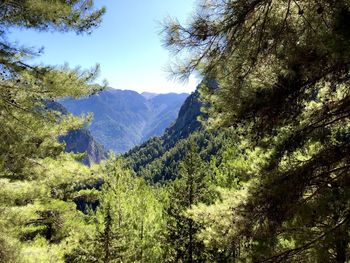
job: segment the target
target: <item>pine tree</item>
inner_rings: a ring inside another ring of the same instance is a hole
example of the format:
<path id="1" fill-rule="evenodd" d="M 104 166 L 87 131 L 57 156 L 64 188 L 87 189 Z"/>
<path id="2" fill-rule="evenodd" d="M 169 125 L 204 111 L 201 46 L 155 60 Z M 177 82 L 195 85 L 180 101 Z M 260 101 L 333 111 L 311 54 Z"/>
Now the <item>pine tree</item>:
<path id="1" fill-rule="evenodd" d="M 59 244 L 83 225 L 82 218 L 72 201 L 73 193 L 77 188 L 96 180 L 91 174 L 88 168 L 77 163 L 72 155 L 63 153 L 64 145 L 58 143 L 57 138 L 70 130 L 82 127 L 86 122 L 87 118 L 78 118 L 71 115 L 63 116 L 58 112 L 47 107 L 49 102 L 68 96 L 78 97 L 88 95 L 102 88 L 98 85 L 92 84 L 99 67 L 86 71 L 69 69 L 67 65 L 60 67 L 29 65 L 30 58 L 40 55 L 41 51 L 33 48 L 26 48 L 9 41 L 8 28 L 32 29 L 42 31 L 74 31 L 78 33 L 88 33 L 100 23 L 105 8 L 95 9 L 92 1 L 75 0 L 71 1 L 61 1 L 27 0 L 23 1 L 1 1 L 0 6 L 0 117 L 0 183 L 1 187 L 0 196 L 0 228 L 5 230 L 0 242 L 0 262 L 15 262 L 24 258 L 38 262 L 46 262 L 50 260 L 61 260 L 62 252 Z"/>
<path id="2" fill-rule="evenodd" d="M 100 167 L 102 173 L 105 174 L 104 183 L 99 198 L 100 203 L 96 212 L 91 211 L 89 216 L 90 226 L 86 227 L 86 231 L 76 242 L 77 244 L 71 252 L 66 253 L 65 258 L 68 262 L 133 262 L 160 262 L 162 254 L 161 246 L 163 227 L 162 210 L 162 206 L 156 195 L 155 190 L 148 186 L 142 178 L 138 178 L 132 175 L 131 171 L 125 168 L 121 160 L 117 160 L 112 158 L 112 159 L 102 163 Z"/>
<path id="3" fill-rule="evenodd" d="M 180 165 L 179 173 L 177 178 L 170 187 L 169 192 L 169 203 L 166 209 L 167 227 L 166 242 L 169 247 L 169 252 L 167 257 L 169 262 L 201 262 L 205 260 L 204 249 L 204 244 L 200 241 L 196 239 L 196 235 L 202 227 L 186 214 L 186 211 L 196 204 L 201 203 L 209 203 L 213 197 L 213 193 L 211 193 L 206 176 L 205 165 L 203 161 L 197 152 L 198 149 L 194 142 L 191 142 L 189 146 L 188 151 Z"/>
<path id="4" fill-rule="evenodd" d="M 350 195 L 349 188 L 349 80 L 350 43 L 349 24 L 350 11 L 348 1 L 307 0 L 255 0 L 223 1 L 202 1 L 190 24 L 185 27 L 172 20 L 166 24 L 166 44 L 176 52 L 188 55 L 177 69 L 181 76 L 188 76 L 195 68 L 210 79 L 217 79 L 219 86 L 216 90 L 202 87 L 202 96 L 211 106 L 207 109 L 209 116 L 208 127 L 236 127 L 237 133 L 245 143 L 247 149 L 262 149 L 257 157 L 261 162 L 248 189 L 247 197 L 232 208 L 235 212 L 236 223 L 231 226 L 236 238 L 246 238 L 252 241 L 250 255 L 252 260 L 258 262 L 284 262 L 288 261 L 323 262 L 346 262 L 349 258 L 349 200 Z"/>

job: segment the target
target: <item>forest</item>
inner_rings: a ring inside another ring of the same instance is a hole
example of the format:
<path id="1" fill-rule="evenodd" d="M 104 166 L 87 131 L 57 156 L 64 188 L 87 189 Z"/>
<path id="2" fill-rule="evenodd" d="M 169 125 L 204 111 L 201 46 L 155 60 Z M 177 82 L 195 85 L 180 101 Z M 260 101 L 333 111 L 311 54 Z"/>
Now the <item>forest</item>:
<path id="1" fill-rule="evenodd" d="M 91 34 L 102 23 L 106 8 L 97 8 L 94 0 L 0 0 L 0 263 L 89 262 L 103 263 L 116 262 L 234 262 L 321 262 L 350 263 L 350 87 L 350 19 L 350 0 L 200 0 L 187 24 L 180 24 L 177 19 L 165 18 L 161 35 L 164 45 L 174 57 L 171 74 L 177 79 L 187 79 L 194 71 L 203 76 L 203 81 L 184 103 L 176 121 L 162 136 L 153 138 L 122 155 L 109 154 L 109 158 L 98 164 L 85 165 L 82 161 L 84 154 L 65 153 L 65 143 L 58 139 L 69 132 L 85 127 L 91 119 L 90 115 L 75 116 L 69 113 L 64 114 L 49 105 L 62 99 L 86 97 L 104 90 L 106 86 L 95 84 L 99 66 L 86 70 L 61 66 L 32 65 L 29 59 L 39 56 L 41 51 L 8 40 L 8 27 L 49 32 Z"/>

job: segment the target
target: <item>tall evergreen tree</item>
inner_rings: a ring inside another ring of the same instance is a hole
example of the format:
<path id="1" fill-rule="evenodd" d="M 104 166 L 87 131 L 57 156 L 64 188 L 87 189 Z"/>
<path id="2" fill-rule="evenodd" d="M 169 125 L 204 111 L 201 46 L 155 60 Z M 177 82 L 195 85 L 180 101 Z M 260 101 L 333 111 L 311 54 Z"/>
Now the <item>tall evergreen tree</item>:
<path id="1" fill-rule="evenodd" d="M 5 230 L 0 240 L 0 262 L 15 262 L 24 258 L 38 262 L 56 261 L 61 260 L 60 243 L 68 238 L 69 234 L 77 230 L 82 220 L 72 201 L 72 194 L 76 188 L 94 180 L 89 170 L 76 162 L 72 155 L 62 153 L 64 148 L 57 140 L 58 136 L 64 134 L 69 130 L 80 128 L 87 121 L 70 115 L 63 116 L 59 113 L 46 107 L 48 102 L 68 96 L 77 97 L 90 94 L 100 89 L 100 86 L 93 84 L 98 68 L 87 71 L 69 69 L 68 66 L 59 67 L 30 65 L 28 61 L 42 52 L 10 42 L 9 29 L 13 28 L 28 29 L 43 31 L 74 31 L 78 33 L 89 32 L 98 25 L 105 10 L 94 8 L 93 1 L 81 0 L 66 1 L 60 0 L 32 0 L 14 1 L 6 0 L 0 2 L 0 171 L 0 229 Z M 42 245 L 33 248 L 38 243 Z"/>
<path id="2" fill-rule="evenodd" d="M 190 218 L 190 216 L 186 214 L 187 209 L 201 202 L 205 203 L 206 201 L 208 204 L 213 197 L 213 193 L 210 191 L 207 174 L 205 171 L 205 164 L 197 152 L 198 149 L 194 142 L 190 142 L 188 151 L 180 165 L 179 173 L 177 178 L 170 187 L 169 194 L 170 201 L 166 209 L 167 227 L 166 242 L 169 247 L 169 254 L 167 258 L 169 262 L 203 262 L 205 259 L 204 246 L 202 242 L 196 239 L 196 235 L 202 227 Z"/>
<path id="3" fill-rule="evenodd" d="M 256 158 L 262 159 L 259 169 L 255 171 L 254 182 L 250 184 L 246 198 L 232 207 L 236 217 L 232 227 L 236 237 L 252 239 L 251 260 L 258 262 L 285 262 L 289 260 L 305 262 L 346 262 L 349 258 L 350 201 L 349 182 L 349 83 L 350 40 L 349 27 L 350 9 L 348 0 L 250 0 L 228 1 L 202 1 L 190 24 L 185 27 L 172 20 L 166 24 L 166 44 L 175 51 L 188 55 L 177 69 L 181 76 L 187 76 L 196 68 L 209 78 L 218 80 L 219 88 L 214 90 L 203 87 L 202 94 L 210 103 L 208 124 L 212 127 L 234 126 L 243 139 L 248 141 L 247 149 L 256 147 L 263 150 Z"/>
<path id="4" fill-rule="evenodd" d="M 103 263 L 112 262 L 160 262 L 162 255 L 161 245 L 163 228 L 162 207 L 155 190 L 148 186 L 142 178 L 135 177 L 130 171 L 124 168 L 121 160 L 112 159 L 102 163 L 100 168 L 102 173 L 106 175 L 104 184 L 99 195 L 100 204 L 96 212 L 91 212 L 89 217 L 91 222 L 90 227 L 86 228 L 85 234 L 80 237 L 79 242 L 71 252 L 67 253 L 65 257 L 67 262 L 99 262 Z"/>

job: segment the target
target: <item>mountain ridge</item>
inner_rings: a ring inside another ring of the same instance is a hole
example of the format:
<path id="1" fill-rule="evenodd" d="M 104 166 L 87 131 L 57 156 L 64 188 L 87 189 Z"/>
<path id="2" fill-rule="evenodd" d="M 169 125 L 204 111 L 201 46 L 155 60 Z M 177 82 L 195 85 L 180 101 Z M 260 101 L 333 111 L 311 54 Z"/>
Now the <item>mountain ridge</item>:
<path id="1" fill-rule="evenodd" d="M 188 96 L 181 107 L 177 118 L 165 131 L 161 136 L 154 137 L 140 145 L 135 147 L 123 155 L 131 165 L 131 166 L 136 173 L 140 175 L 142 169 L 152 164 L 161 158 L 167 159 L 165 156 L 174 148 L 176 144 L 181 144 L 181 141 L 186 141 L 189 136 L 202 128 L 202 125 L 198 119 L 199 116 L 206 116 L 201 112 L 202 102 L 200 101 L 198 89 Z M 179 155 L 178 153 L 174 153 L 174 155 Z M 142 174 L 142 176 L 148 176 L 143 174 Z"/>
<path id="2" fill-rule="evenodd" d="M 209 80 L 204 80 L 191 95 L 187 97 L 179 111 L 178 117 L 174 123 L 167 128 L 162 136 L 154 137 L 140 145 L 135 147 L 123 155 L 123 156 L 136 174 L 153 182 L 163 182 L 175 179 L 176 173 L 179 169 L 179 163 L 185 156 L 189 146 L 193 141 L 198 146 L 201 157 L 205 160 L 209 159 L 213 155 L 222 147 L 222 143 L 228 141 L 230 136 L 226 132 L 212 131 L 206 130 L 201 121 L 207 119 L 207 114 L 201 111 L 202 107 L 206 106 L 206 103 L 202 102 L 200 96 L 199 88 L 203 83 L 209 88 L 213 90 L 217 89 L 217 82 Z"/>
<path id="3" fill-rule="evenodd" d="M 85 114 L 92 112 L 94 116 L 89 129 L 94 138 L 108 149 L 115 151 L 117 153 L 123 153 L 140 144 L 152 137 L 161 135 L 169 125 L 173 123 L 177 117 L 179 109 L 189 94 L 186 93 L 148 94 L 148 100 L 143 95 L 131 90 L 107 89 L 98 94 L 77 100 L 68 98 L 60 102 L 67 108 L 67 110 L 75 115 Z"/>

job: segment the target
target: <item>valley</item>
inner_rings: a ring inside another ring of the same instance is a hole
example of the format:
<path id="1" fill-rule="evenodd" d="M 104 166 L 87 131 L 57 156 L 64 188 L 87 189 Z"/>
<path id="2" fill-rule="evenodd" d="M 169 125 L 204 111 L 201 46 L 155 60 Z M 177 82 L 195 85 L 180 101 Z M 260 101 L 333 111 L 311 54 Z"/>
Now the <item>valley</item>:
<path id="1" fill-rule="evenodd" d="M 158 136 L 162 134 L 168 126 L 176 120 L 180 107 L 187 97 L 187 93 L 177 94 L 173 93 L 167 94 L 145 94 L 143 95 L 133 91 L 109 89 L 98 94 L 77 100 L 71 99 L 62 100 L 60 103 L 70 112 L 78 116 L 84 114 L 92 113 L 93 117 L 91 124 L 87 127 L 96 140 L 106 148 L 106 150 L 111 150 L 117 153 L 123 153 L 129 150 L 135 146 L 144 142 L 154 136 Z"/>
<path id="2" fill-rule="evenodd" d="M 0 3 L 0 263 L 291 263 L 350 263 L 350 0 L 203 0 L 192 2 L 187 0 L 165 1 L 24 0 L 20 1 L 7 0 Z M 170 60 L 165 68 L 161 66 L 165 59 Z M 130 90 L 112 89 L 127 86 Z"/>

